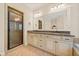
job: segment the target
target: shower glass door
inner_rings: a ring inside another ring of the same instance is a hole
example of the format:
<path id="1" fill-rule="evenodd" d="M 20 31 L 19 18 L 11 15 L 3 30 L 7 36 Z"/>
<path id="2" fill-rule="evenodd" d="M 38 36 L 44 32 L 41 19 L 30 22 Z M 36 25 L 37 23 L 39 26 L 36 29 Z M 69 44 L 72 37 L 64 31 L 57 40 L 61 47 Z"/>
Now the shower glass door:
<path id="1" fill-rule="evenodd" d="M 8 49 L 10 49 L 20 45 L 23 43 L 23 13 L 13 8 L 9 7 L 8 8 Z"/>

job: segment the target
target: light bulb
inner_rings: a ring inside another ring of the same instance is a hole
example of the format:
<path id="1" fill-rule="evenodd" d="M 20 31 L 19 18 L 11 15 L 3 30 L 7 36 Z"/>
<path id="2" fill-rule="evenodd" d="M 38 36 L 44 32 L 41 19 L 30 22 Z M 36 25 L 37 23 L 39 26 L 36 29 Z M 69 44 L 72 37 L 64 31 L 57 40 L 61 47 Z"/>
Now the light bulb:
<path id="1" fill-rule="evenodd" d="M 54 8 L 51 8 L 51 10 L 54 10 Z"/>
<path id="2" fill-rule="evenodd" d="M 40 12 L 36 14 L 33 16 L 36 17 L 42 16 L 42 13 Z"/>
<path id="3" fill-rule="evenodd" d="M 64 5 L 66 4 L 61 4 L 62 7 L 66 6 Z"/>
<path id="4" fill-rule="evenodd" d="M 62 5 L 58 5 L 58 8 L 60 8 L 64 7 L 64 4 L 60 4 Z"/>
<path id="5" fill-rule="evenodd" d="M 19 21 L 20 19 L 19 18 L 15 18 L 15 21 Z"/>
<path id="6" fill-rule="evenodd" d="M 57 9 L 57 6 L 55 6 L 54 9 Z"/>

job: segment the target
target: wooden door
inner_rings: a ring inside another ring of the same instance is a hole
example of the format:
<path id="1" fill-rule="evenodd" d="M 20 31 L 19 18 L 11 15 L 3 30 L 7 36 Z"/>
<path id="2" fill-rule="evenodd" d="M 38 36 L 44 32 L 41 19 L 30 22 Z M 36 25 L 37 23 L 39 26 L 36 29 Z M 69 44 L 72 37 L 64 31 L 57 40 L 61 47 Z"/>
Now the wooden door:
<path id="1" fill-rule="evenodd" d="M 45 44 L 46 48 L 47 49 L 44 49 L 51 53 L 55 54 L 55 39 L 52 38 L 48 35 L 46 36 L 45 37 L 46 43 L 45 41 L 46 45 Z"/>

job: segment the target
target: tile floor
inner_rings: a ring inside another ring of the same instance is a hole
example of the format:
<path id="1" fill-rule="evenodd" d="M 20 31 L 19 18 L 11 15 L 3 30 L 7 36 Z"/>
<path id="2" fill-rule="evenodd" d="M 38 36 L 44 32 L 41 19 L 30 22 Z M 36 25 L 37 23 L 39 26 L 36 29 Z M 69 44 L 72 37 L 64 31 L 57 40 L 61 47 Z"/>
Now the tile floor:
<path id="1" fill-rule="evenodd" d="M 6 53 L 6 56 L 51 56 L 51 55 L 45 52 L 40 50 L 40 49 L 35 48 L 29 45 L 27 46 L 26 46 L 21 45 L 17 47 L 10 50 Z"/>

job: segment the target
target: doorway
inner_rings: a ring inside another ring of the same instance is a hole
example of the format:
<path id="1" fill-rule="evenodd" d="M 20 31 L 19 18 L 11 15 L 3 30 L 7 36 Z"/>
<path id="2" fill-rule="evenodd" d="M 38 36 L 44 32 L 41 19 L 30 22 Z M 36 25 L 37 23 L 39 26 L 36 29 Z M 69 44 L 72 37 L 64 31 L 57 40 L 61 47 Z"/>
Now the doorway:
<path id="1" fill-rule="evenodd" d="M 8 50 L 18 46 L 22 44 L 23 44 L 23 12 L 17 10 L 9 6 L 8 7 Z"/>

